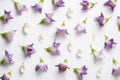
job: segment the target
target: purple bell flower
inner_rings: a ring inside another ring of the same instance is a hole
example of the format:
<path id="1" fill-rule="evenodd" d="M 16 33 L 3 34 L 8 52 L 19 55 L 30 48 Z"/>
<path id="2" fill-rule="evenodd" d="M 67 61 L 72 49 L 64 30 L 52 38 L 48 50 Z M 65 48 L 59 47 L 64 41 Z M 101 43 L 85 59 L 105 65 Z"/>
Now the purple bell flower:
<path id="1" fill-rule="evenodd" d="M 77 33 L 81 33 L 82 32 L 86 33 L 86 28 L 83 26 L 82 26 L 78 23 L 74 29 Z"/>
<path id="2" fill-rule="evenodd" d="M 64 6 L 64 1 L 62 0 L 57 0 L 54 4 L 54 8 L 57 9 L 60 7 L 64 7 L 65 5 Z"/>
<path id="3" fill-rule="evenodd" d="M 115 45 L 118 43 L 114 42 L 114 39 L 113 38 L 109 40 L 104 43 L 104 47 L 106 48 L 109 47 L 107 48 L 112 48 L 114 44 Z"/>
<path id="4" fill-rule="evenodd" d="M 3 74 L 0 78 L 2 80 L 10 80 L 10 78 L 5 74 Z"/>
<path id="5" fill-rule="evenodd" d="M 113 12 L 114 10 L 114 9 L 116 6 L 115 2 L 114 4 L 112 0 L 109 0 L 103 4 L 106 6 L 109 6 L 110 7 Z"/>
<path id="6" fill-rule="evenodd" d="M 120 67 L 119 67 L 115 69 L 113 67 L 112 74 L 115 75 L 120 75 Z"/>
<path id="7" fill-rule="evenodd" d="M 32 8 L 40 13 L 42 13 L 42 7 L 37 3 L 33 6 L 32 7 Z"/>
<path id="8" fill-rule="evenodd" d="M 57 28 L 56 35 L 68 35 L 67 29 L 61 29 Z"/>
<path id="9" fill-rule="evenodd" d="M 70 69 L 67 65 L 60 63 L 57 65 L 54 66 L 57 67 L 58 67 L 59 71 L 62 72 L 67 71 L 65 70 Z"/>
<path id="10" fill-rule="evenodd" d="M 82 7 L 82 10 L 86 11 L 87 9 L 88 11 L 89 6 L 89 2 L 86 0 L 82 0 L 84 1 L 80 3 Z"/>
<path id="11" fill-rule="evenodd" d="M 45 63 L 44 65 L 38 64 L 37 66 L 36 64 L 35 71 L 47 71 L 48 69 L 48 67 Z"/>

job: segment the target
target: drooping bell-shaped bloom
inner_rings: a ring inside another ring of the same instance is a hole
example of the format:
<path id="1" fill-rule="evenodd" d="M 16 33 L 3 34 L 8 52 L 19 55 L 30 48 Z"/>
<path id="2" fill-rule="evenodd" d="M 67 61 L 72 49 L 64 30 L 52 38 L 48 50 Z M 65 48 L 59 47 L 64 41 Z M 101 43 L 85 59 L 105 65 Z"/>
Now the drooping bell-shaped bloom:
<path id="1" fill-rule="evenodd" d="M 55 40 L 53 44 L 51 44 L 53 45 L 47 48 L 45 48 L 47 52 L 49 52 L 55 55 L 60 55 L 60 53 L 59 49 L 58 49 L 61 43 L 57 43 Z"/>
<path id="2" fill-rule="evenodd" d="M 64 1 L 62 0 L 52 0 L 52 4 L 54 5 L 54 9 L 58 9 L 60 7 L 64 7 L 65 5 L 64 6 Z"/>
<path id="3" fill-rule="evenodd" d="M 0 20 L 6 23 L 11 19 L 13 19 L 13 17 L 11 15 L 11 11 L 8 11 L 4 10 L 4 15 L 0 16 Z"/>
<path id="4" fill-rule="evenodd" d="M 80 3 L 82 7 L 83 8 L 81 9 L 85 11 L 89 9 L 89 5 L 90 3 L 86 0 L 82 0 L 84 1 Z"/>
<path id="5" fill-rule="evenodd" d="M 95 18 L 98 23 L 100 26 L 100 27 L 104 26 L 104 21 L 105 19 L 103 14 L 101 12 L 101 15 Z"/>
<path id="6" fill-rule="evenodd" d="M 112 75 L 117 75 L 115 76 L 120 75 L 120 67 L 116 68 L 117 69 L 113 68 L 112 71 Z"/>
<path id="7" fill-rule="evenodd" d="M 3 74 L 0 78 L 0 80 L 10 80 L 10 78 L 5 74 Z"/>
<path id="8" fill-rule="evenodd" d="M 36 51 L 33 46 L 33 42 L 32 44 L 26 46 L 22 46 L 23 51 L 24 51 L 26 56 L 31 57 L 31 55 L 33 55 Z"/>
<path id="9" fill-rule="evenodd" d="M 57 28 L 56 35 L 68 35 L 68 33 L 67 29 L 61 29 Z"/>
<path id="10" fill-rule="evenodd" d="M 87 73 L 88 67 L 87 69 L 85 65 L 80 68 L 74 68 L 74 72 L 78 74 L 76 75 L 78 75 L 80 79 L 83 79 L 83 76 L 88 74 Z"/>
<path id="11" fill-rule="evenodd" d="M 112 38 L 110 39 L 104 43 L 104 48 L 112 48 L 114 44 L 115 45 L 118 43 L 114 42 L 114 39 Z"/>
<path id="12" fill-rule="evenodd" d="M 20 3 L 13 0 L 13 2 L 17 11 L 18 16 L 19 15 L 22 15 L 23 12 L 28 11 L 28 9 L 26 5 Z"/>
<path id="13" fill-rule="evenodd" d="M 112 0 L 108 0 L 108 1 L 104 3 L 104 5 L 110 7 L 113 12 L 114 10 L 114 9 L 116 6 L 115 2 L 114 4 Z"/>
<path id="14" fill-rule="evenodd" d="M 62 72 L 67 71 L 65 70 L 70 69 L 67 65 L 60 63 L 57 65 L 54 66 L 57 67 L 58 67 L 59 71 Z"/>
<path id="15" fill-rule="evenodd" d="M 78 23 L 74 29 L 77 33 L 82 33 L 82 32 L 86 33 L 86 28 L 83 26 L 82 26 Z"/>
<path id="16" fill-rule="evenodd" d="M 43 64 L 38 64 L 37 66 L 36 64 L 35 71 L 47 71 L 48 70 L 48 66 L 45 64 L 41 65 Z"/>
<path id="17" fill-rule="evenodd" d="M 38 13 L 42 13 L 42 7 L 37 3 L 33 6 L 32 7 L 34 10 L 40 12 Z"/>
<path id="18" fill-rule="evenodd" d="M 10 30 L 10 31 L 2 33 L 1 32 L 1 36 L 7 41 L 10 42 L 13 40 L 14 33 L 15 35 L 16 30 Z"/>
<path id="19" fill-rule="evenodd" d="M 46 17 L 41 20 L 38 24 L 52 24 L 50 23 L 54 22 L 56 21 L 52 18 L 53 14 L 54 13 L 45 13 L 45 15 Z"/>

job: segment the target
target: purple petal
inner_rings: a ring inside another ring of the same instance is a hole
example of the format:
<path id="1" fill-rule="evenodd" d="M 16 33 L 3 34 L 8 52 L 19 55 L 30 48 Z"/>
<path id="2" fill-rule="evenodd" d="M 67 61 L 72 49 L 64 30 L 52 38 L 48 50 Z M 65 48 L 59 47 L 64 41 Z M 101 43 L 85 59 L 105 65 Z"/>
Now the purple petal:
<path id="1" fill-rule="evenodd" d="M 11 19 L 13 19 L 13 18 L 10 13 L 12 12 L 10 11 L 8 11 L 4 10 L 5 22 L 7 22 Z"/>
<path id="2" fill-rule="evenodd" d="M 83 78 L 83 75 L 87 75 L 87 72 L 88 68 L 86 68 L 85 64 L 80 71 L 79 75 L 80 73 L 80 78 Z"/>
<path id="3" fill-rule="evenodd" d="M 104 16 L 101 12 L 101 15 L 98 17 L 96 17 L 96 20 L 100 26 L 100 27 L 104 26 Z"/>
<path id="4" fill-rule="evenodd" d="M 57 28 L 56 34 L 59 35 L 68 35 L 67 29 L 61 29 Z"/>
<path id="5" fill-rule="evenodd" d="M 60 7 L 64 7 L 64 3 L 63 0 L 58 0 L 54 5 L 55 10 L 56 9 Z"/>
<path id="6" fill-rule="evenodd" d="M 15 35 L 16 30 L 12 30 L 7 33 L 7 37 L 6 38 L 8 42 L 11 42 L 13 39 L 14 33 Z"/>
<path id="7" fill-rule="evenodd" d="M 42 7 L 38 4 L 37 3 L 33 6 L 32 6 L 34 10 L 38 11 L 38 12 L 42 13 Z"/>
<path id="8" fill-rule="evenodd" d="M 5 62 L 8 63 L 13 63 L 12 56 L 13 58 L 13 54 L 9 54 L 8 51 L 5 50 Z"/>
<path id="9" fill-rule="evenodd" d="M 86 28 L 83 26 L 82 26 L 78 23 L 74 29 L 75 29 L 77 33 L 81 33 L 82 32 L 86 33 Z"/>
<path id="10" fill-rule="evenodd" d="M 99 61 L 103 60 L 104 55 L 103 54 L 103 49 L 99 52 L 94 54 L 95 61 Z"/>
<path id="11" fill-rule="evenodd" d="M 32 57 L 30 56 L 36 52 L 37 51 L 33 48 L 33 44 L 31 44 L 27 46 L 25 51 L 27 52 L 25 52 L 28 57 Z"/>
<path id="12" fill-rule="evenodd" d="M 112 48 L 115 43 L 115 45 L 118 44 L 114 42 L 113 38 L 108 41 L 104 43 L 104 47 L 107 48 L 105 47 Z"/>
<path id="13" fill-rule="evenodd" d="M 80 3 L 82 7 L 82 10 L 88 10 L 89 4 L 90 3 L 86 0 L 82 0 L 84 1 Z"/>
<path id="14" fill-rule="evenodd" d="M 52 18 L 53 14 L 51 13 L 45 13 L 46 17 L 45 19 L 47 24 L 48 22 L 49 24 L 53 22 L 54 22 L 56 21 Z"/>
<path id="15" fill-rule="evenodd" d="M 10 78 L 5 74 L 3 74 L 0 78 L 2 80 L 10 80 Z"/>
<path id="16" fill-rule="evenodd" d="M 22 15 L 23 12 L 28 11 L 28 7 L 27 9 L 26 5 L 22 5 L 20 4 L 16 6 L 18 13 L 18 15 Z"/>
<path id="17" fill-rule="evenodd" d="M 58 67 L 59 71 L 62 72 L 66 71 L 66 70 L 70 68 L 68 66 L 61 63 L 57 65 L 54 66 Z"/>
<path id="18" fill-rule="evenodd" d="M 112 0 L 109 0 L 103 4 L 106 6 L 109 6 L 111 8 L 112 12 L 116 6 L 117 5 L 113 3 Z"/>
<path id="19" fill-rule="evenodd" d="M 113 75 L 120 75 L 120 67 L 116 68 L 118 69 L 113 69 L 112 72 Z"/>
<path id="20" fill-rule="evenodd" d="M 48 70 L 48 66 L 45 64 L 43 65 L 36 65 L 35 70 L 36 71 L 47 71 Z"/>

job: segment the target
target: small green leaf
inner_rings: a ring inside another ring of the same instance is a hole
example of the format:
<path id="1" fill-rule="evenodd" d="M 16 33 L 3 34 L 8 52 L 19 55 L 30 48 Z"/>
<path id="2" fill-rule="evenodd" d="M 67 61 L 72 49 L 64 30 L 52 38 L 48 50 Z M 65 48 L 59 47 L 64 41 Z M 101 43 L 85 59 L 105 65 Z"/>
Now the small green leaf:
<path id="1" fill-rule="evenodd" d="M 51 52 L 51 47 L 49 47 L 47 48 L 44 49 L 48 52 Z"/>
<path id="2" fill-rule="evenodd" d="M 84 24 L 88 23 L 87 22 L 87 18 L 86 18 L 81 22 Z"/>
<path id="3" fill-rule="evenodd" d="M 120 32 L 120 24 L 118 24 L 118 29 Z"/>
<path id="4" fill-rule="evenodd" d="M 0 35 L 4 38 L 7 38 L 7 32 L 3 33 Z"/>
<path id="5" fill-rule="evenodd" d="M 65 26 L 65 21 L 63 21 L 61 25 L 62 27 Z"/>
<path id="6" fill-rule="evenodd" d="M 38 24 L 38 25 L 41 24 L 45 24 L 46 23 L 45 19 L 42 19 Z"/>
<path id="7" fill-rule="evenodd" d="M 12 72 L 10 70 L 7 74 L 11 77 L 12 77 Z"/>
<path id="8" fill-rule="evenodd" d="M 4 21 L 5 20 L 5 16 L 3 15 L 4 16 L 0 16 L 0 20 Z"/>
<path id="9" fill-rule="evenodd" d="M 54 5 L 55 4 L 55 0 L 52 0 L 52 4 Z"/>
<path id="10" fill-rule="evenodd" d="M 105 24 L 112 18 L 110 17 L 108 18 L 105 19 Z"/>
<path id="11" fill-rule="evenodd" d="M 44 61 L 40 56 L 40 63 L 44 63 Z"/>
<path id="12" fill-rule="evenodd" d="M 115 4 L 118 0 L 114 0 Z"/>
<path id="13" fill-rule="evenodd" d="M 21 46 L 22 50 L 25 51 L 26 49 L 26 47 L 25 46 Z"/>
<path id="14" fill-rule="evenodd" d="M 43 0 L 38 1 L 41 3 L 42 3 L 45 1 Z"/>
<path id="15" fill-rule="evenodd" d="M 73 70 L 75 73 L 79 73 L 77 72 L 81 69 L 77 68 L 73 68 Z"/>
<path id="16" fill-rule="evenodd" d="M 68 62 L 66 58 L 63 62 L 66 63 Z"/>
<path id="17" fill-rule="evenodd" d="M 113 58 L 113 64 L 116 65 L 118 64 L 117 60 Z"/>
<path id="18" fill-rule="evenodd" d="M 97 4 L 99 3 L 96 3 L 90 2 L 90 6 L 91 4 L 90 8 L 92 8 Z"/>
<path id="19" fill-rule="evenodd" d="M 97 51 L 91 46 L 93 45 L 90 45 L 91 53 L 92 54 L 93 54 Z"/>
<path id="20" fill-rule="evenodd" d="M 109 40 L 109 37 L 106 35 L 104 35 L 105 39 L 105 41 Z"/>
<path id="21" fill-rule="evenodd" d="M 2 59 L 0 62 L 0 64 L 4 64 L 5 63 L 5 59 Z"/>

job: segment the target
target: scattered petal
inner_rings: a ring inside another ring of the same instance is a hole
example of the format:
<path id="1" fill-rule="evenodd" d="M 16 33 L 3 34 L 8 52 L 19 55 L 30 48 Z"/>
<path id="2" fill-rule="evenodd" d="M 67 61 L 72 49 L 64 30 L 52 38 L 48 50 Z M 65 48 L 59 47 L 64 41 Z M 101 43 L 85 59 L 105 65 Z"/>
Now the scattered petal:
<path id="1" fill-rule="evenodd" d="M 25 66 L 23 62 L 20 66 L 20 72 L 23 73 L 25 72 Z"/>
<path id="2" fill-rule="evenodd" d="M 72 18 L 73 14 L 73 12 L 69 7 L 67 10 L 67 16 L 68 18 Z"/>
<path id="3" fill-rule="evenodd" d="M 82 51 L 79 49 L 78 48 L 76 56 L 79 58 L 83 57 L 82 56 L 81 53 L 82 55 Z"/>
<path id="4" fill-rule="evenodd" d="M 30 31 L 28 23 L 24 23 L 23 28 L 24 33 L 27 34 L 30 32 Z"/>
<path id="5" fill-rule="evenodd" d="M 70 53 L 72 49 L 72 45 L 70 41 L 67 46 L 67 49 Z"/>
<path id="6" fill-rule="evenodd" d="M 43 42 L 44 39 L 42 34 L 40 34 L 38 38 L 39 41 L 42 42 Z"/>
<path id="7" fill-rule="evenodd" d="M 102 71 L 102 69 L 100 67 L 97 71 L 96 76 L 98 78 L 100 78 Z"/>

